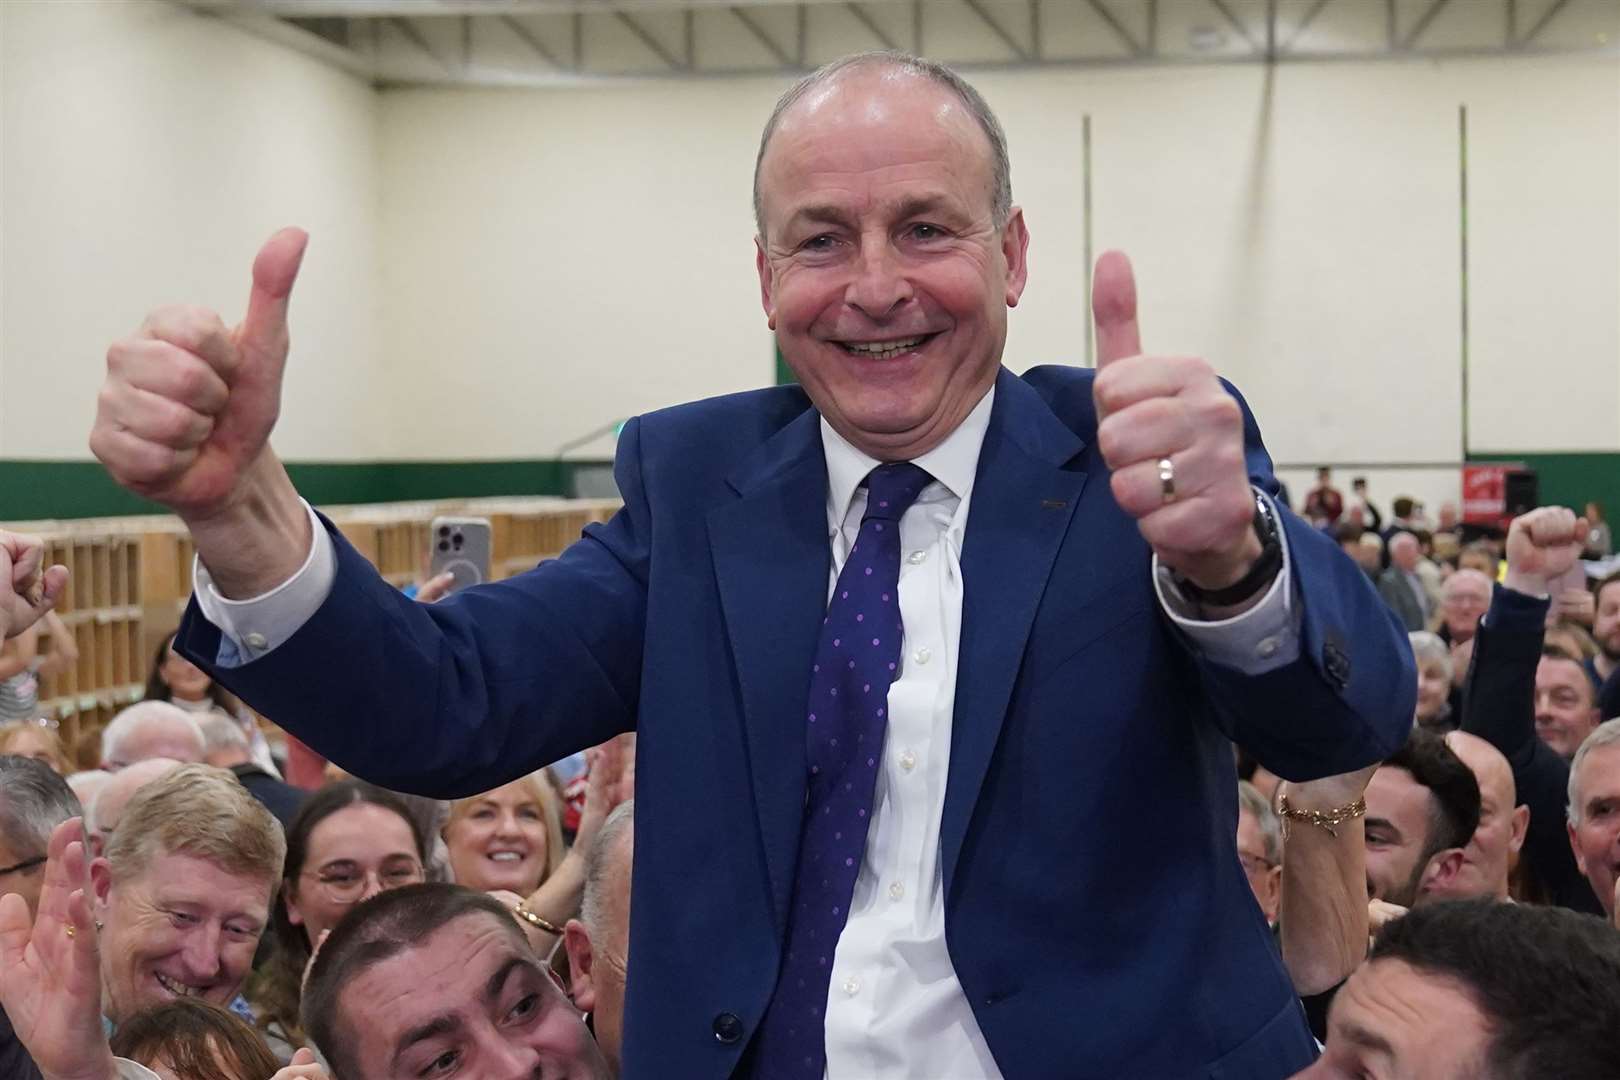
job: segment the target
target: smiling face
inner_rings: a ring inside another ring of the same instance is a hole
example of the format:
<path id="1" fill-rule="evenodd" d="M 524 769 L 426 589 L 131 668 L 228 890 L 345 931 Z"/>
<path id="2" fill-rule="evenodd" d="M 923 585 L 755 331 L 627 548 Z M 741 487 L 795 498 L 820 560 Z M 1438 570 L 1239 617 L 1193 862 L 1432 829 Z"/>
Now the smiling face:
<path id="1" fill-rule="evenodd" d="M 999 228 L 993 219 L 991 150 L 987 136 L 954 92 L 936 82 L 895 68 L 863 67 L 848 70 L 812 90 L 783 115 L 760 165 L 763 236 L 756 243 L 763 305 L 784 356 L 823 416 L 850 444 L 881 461 L 912 459 L 940 442 L 960 424 L 994 382 L 1005 340 L 1007 308 L 1016 304 L 1025 284 L 1028 235 L 1018 209 Z"/>
<path id="2" fill-rule="evenodd" d="M 1353 974 L 1335 998 L 1330 1015 L 1325 1052 L 1312 1066 L 1294 1076 L 1294 1080 L 1470 1080 L 1487 1075 L 1485 1061 L 1490 1047 L 1491 1023 L 1462 984 L 1455 979 L 1425 972 L 1397 959 L 1378 959 L 1365 964 Z"/>
<path id="3" fill-rule="evenodd" d="M 1439 855 L 1425 857 L 1433 824 L 1434 795 L 1404 768 L 1387 764 L 1376 770 L 1365 791 L 1366 813 L 1365 825 L 1366 869 L 1370 897 L 1410 908 L 1425 888 L 1438 878 L 1449 881 L 1456 866 L 1438 866 Z"/>
<path id="4" fill-rule="evenodd" d="M 1569 824 L 1568 829 L 1577 864 L 1610 917 L 1614 915 L 1615 885 L 1620 876 L 1620 743 L 1590 748 L 1581 762 L 1577 781 L 1580 799 L 1579 825 Z"/>
<path id="5" fill-rule="evenodd" d="M 283 899 L 290 923 L 302 927 L 311 946 L 358 902 L 381 890 L 419 882 L 425 879 L 411 825 L 392 810 L 369 803 L 355 803 L 329 814 L 310 831 L 303 868 L 288 868 L 297 875 L 289 882 Z M 345 902 L 340 898 L 352 894 L 354 898 Z"/>
<path id="6" fill-rule="evenodd" d="M 457 804 L 443 832 L 456 883 L 482 891 L 507 890 L 525 897 L 537 888 L 546 875 L 549 851 L 548 828 L 544 809 L 530 780 L 520 780 Z"/>
<path id="7" fill-rule="evenodd" d="M 1479 621 L 1489 606 L 1491 595 L 1491 581 L 1485 575 L 1476 571 L 1459 571 L 1445 581 L 1442 596 L 1442 617 L 1454 644 L 1472 639 Z"/>
<path id="8" fill-rule="evenodd" d="M 145 1008 L 192 995 L 225 1007 L 237 995 L 248 973 L 267 917 L 273 882 L 230 874 L 208 860 L 158 851 L 142 871 L 117 880 L 107 859 L 96 859 L 90 868 L 95 916 L 104 926 L 99 936 L 105 1012 L 115 1023 Z"/>
<path id="9" fill-rule="evenodd" d="M 451 920 L 418 944 L 366 968 L 345 987 L 339 1000 L 339 1035 L 353 1050 L 343 1056 L 359 1064 L 361 1080 L 432 1077 L 582 1080 L 609 1077 L 604 1060 L 577 1013 L 542 968 L 519 934 L 481 911 Z"/>
<path id="10" fill-rule="evenodd" d="M 1543 655 L 1537 668 L 1534 699 L 1536 732 L 1543 742 L 1566 760 L 1572 758 L 1579 745 L 1597 725 L 1600 719 L 1590 679 L 1581 665 L 1572 660 Z"/>

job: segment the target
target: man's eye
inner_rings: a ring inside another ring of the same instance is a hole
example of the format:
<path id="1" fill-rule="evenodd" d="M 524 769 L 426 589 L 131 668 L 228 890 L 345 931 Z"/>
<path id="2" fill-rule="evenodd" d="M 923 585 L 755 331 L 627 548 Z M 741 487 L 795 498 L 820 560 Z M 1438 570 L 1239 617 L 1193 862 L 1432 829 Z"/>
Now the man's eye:
<path id="1" fill-rule="evenodd" d="M 449 1050 L 441 1054 L 417 1074 L 422 1077 L 437 1077 L 447 1075 L 454 1070 L 459 1061 L 459 1051 Z"/>
<path id="2" fill-rule="evenodd" d="M 508 1019 L 515 1022 L 520 1022 L 533 1016 L 538 1010 L 540 998 L 539 994 L 530 994 L 519 1001 L 508 1014 Z"/>
<path id="3" fill-rule="evenodd" d="M 824 252 L 830 250 L 836 242 L 834 237 L 829 234 L 820 234 L 804 241 L 800 246 L 801 250 L 812 252 Z"/>
<path id="4" fill-rule="evenodd" d="M 168 913 L 172 921 L 176 926 L 187 927 L 197 924 L 199 921 L 198 917 L 192 914 L 178 911 L 170 911 Z"/>
<path id="5" fill-rule="evenodd" d="M 910 234 L 913 239 L 921 241 L 929 241 L 941 238 L 945 235 L 944 231 L 935 225 L 924 223 L 919 223 L 911 227 Z"/>
<path id="6" fill-rule="evenodd" d="M 345 887 L 354 884 L 358 878 L 356 874 L 345 872 L 328 873 L 321 879 L 325 884 Z"/>

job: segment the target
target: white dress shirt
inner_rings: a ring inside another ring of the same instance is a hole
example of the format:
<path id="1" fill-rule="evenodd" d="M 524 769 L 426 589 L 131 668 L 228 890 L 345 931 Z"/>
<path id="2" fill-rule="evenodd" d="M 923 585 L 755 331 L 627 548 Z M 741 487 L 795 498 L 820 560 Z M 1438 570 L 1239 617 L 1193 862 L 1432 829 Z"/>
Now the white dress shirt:
<path id="1" fill-rule="evenodd" d="M 866 848 L 846 925 L 836 949 L 825 1019 L 828 1076 L 840 1080 L 928 1077 L 932 1080 L 977 1080 L 1000 1075 L 951 964 L 946 946 L 939 841 L 946 792 L 963 604 L 961 554 L 978 460 L 993 406 L 993 386 L 957 430 L 914 462 L 935 477 L 900 520 L 902 552 L 898 596 L 904 627 L 899 675 L 889 691 L 889 725 Z M 227 666 L 264 654 L 291 636 L 326 598 L 336 569 L 330 538 L 316 521 L 312 551 L 296 576 L 259 598 L 234 602 L 219 595 L 201 562 L 196 565 L 197 597 L 203 614 L 223 631 L 219 662 Z M 1288 549 L 1284 540 L 1284 568 L 1259 604 L 1235 618 L 1205 623 L 1178 593 L 1166 569 L 1154 565 L 1154 584 L 1166 613 L 1210 660 L 1254 674 L 1292 662 L 1299 654 L 1298 614 L 1292 600 Z M 862 480 L 879 463 L 847 442 L 823 419 L 820 425 L 828 475 L 827 521 L 832 557 L 828 597 L 857 535 L 867 499 Z"/>

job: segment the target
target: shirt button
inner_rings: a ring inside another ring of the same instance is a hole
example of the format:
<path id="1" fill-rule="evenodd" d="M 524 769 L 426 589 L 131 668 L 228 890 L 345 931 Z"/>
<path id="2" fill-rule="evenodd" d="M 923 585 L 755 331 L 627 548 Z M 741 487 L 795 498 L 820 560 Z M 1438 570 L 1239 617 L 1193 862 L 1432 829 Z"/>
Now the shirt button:
<path id="1" fill-rule="evenodd" d="M 1268 659 L 1274 656 L 1278 651 L 1280 647 L 1280 641 L 1274 636 L 1264 638 L 1258 643 L 1257 650 L 1259 656 L 1263 659 Z"/>
<path id="2" fill-rule="evenodd" d="M 899 757 L 899 764 L 904 771 L 909 772 L 913 770 L 916 764 L 916 756 L 912 751 L 908 750 L 901 753 Z"/>
<path id="3" fill-rule="evenodd" d="M 265 649 L 268 643 L 266 638 L 263 634 L 256 632 L 251 632 L 244 636 L 243 642 L 250 648 L 255 649 Z"/>
<path id="4" fill-rule="evenodd" d="M 907 558 L 907 562 L 912 565 L 918 565 L 924 562 L 928 556 L 926 550 L 917 550 L 910 553 Z"/>
<path id="5" fill-rule="evenodd" d="M 913 653 L 913 660 L 920 665 L 925 665 L 931 660 L 932 654 L 930 649 L 926 646 L 921 646 Z"/>
<path id="6" fill-rule="evenodd" d="M 888 893 L 891 899 L 895 901 L 899 901 L 903 899 L 905 894 L 905 889 L 903 883 L 899 882 L 894 882 L 889 886 Z"/>
<path id="7" fill-rule="evenodd" d="M 858 994 L 860 987 L 860 983 L 858 978 L 851 976 L 845 980 L 842 987 L 845 994 L 852 997 Z"/>

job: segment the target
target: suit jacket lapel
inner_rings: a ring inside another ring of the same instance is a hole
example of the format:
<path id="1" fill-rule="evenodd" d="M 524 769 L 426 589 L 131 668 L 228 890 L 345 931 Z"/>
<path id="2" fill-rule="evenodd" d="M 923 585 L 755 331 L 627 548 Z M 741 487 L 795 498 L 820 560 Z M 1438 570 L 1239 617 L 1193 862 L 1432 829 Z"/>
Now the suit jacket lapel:
<path id="1" fill-rule="evenodd" d="M 947 897 L 974 806 L 997 742 L 1033 620 L 1087 474 L 1063 469 L 1086 445 L 1054 415 L 1034 388 L 1003 369 L 976 476 L 962 555 L 964 602 L 947 792 L 941 828 L 943 880 Z"/>
<path id="2" fill-rule="evenodd" d="M 810 672 L 826 607 L 830 558 L 826 511 L 827 479 L 817 411 L 808 409 L 764 445 L 728 479 L 740 498 L 710 513 L 708 522 L 715 572 L 744 709 L 747 754 L 779 934 L 784 930 L 797 858 L 805 795 L 805 726 Z"/>

